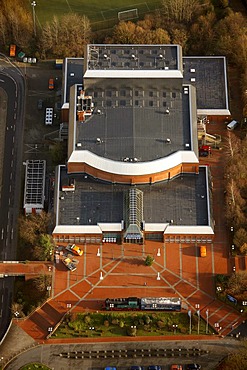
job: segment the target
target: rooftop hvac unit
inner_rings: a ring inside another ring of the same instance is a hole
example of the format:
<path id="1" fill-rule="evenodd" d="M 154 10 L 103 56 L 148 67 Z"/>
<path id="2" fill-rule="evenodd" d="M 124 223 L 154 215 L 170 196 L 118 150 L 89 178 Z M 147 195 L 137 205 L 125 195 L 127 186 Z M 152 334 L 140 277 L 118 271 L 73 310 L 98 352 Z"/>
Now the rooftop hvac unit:
<path id="1" fill-rule="evenodd" d="M 99 144 L 101 143 L 101 139 L 100 138 L 96 138 L 96 143 Z"/>
<path id="2" fill-rule="evenodd" d="M 83 144 L 79 142 L 75 145 L 78 147 L 81 147 L 82 145 Z"/>
<path id="3" fill-rule="evenodd" d="M 185 145 L 186 148 L 189 148 L 190 146 L 189 142 L 188 144 L 187 142 Z"/>
<path id="4" fill-rule="evenodd" d="M 167 143 L 171 143 L 171 139 L 169 138 L 167 138 L 166 141 Z"/>
<path id="5" fill-rule="evenodd" d="M 191 78 L 191 82 L 195 82 L 197 80 L 195 78 Z"/>
<path id="6" fill-rule="evenodd" d="M 105 54 L 103 55 L 106 60 L 108 56 L 107 55 L 107 54 Z"/>
<path id="7" fill-rule="evenodd" d="M 190 70 L 191 73 L 195 73 L 196 70 L 192 68 Z"/>
<path id="8" fill-rule="evenodd" d="M 159 56 L 160 59 L 163 59 L 163 55 L 161 53 Z"/>
<path id="9" fill-rule="evenodd" d="M 165 111 L 166 114 L 169 114 L 170 112 L 168 107 Z"/>

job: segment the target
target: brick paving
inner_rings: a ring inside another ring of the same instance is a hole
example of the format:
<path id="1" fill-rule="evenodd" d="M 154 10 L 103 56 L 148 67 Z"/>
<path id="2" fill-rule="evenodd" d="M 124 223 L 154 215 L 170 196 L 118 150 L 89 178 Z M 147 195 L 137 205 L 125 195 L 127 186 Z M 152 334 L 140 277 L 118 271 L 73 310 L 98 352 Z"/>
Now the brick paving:
<path id="1" fill-rule="evenodd" d="M 148 296 L 180 296 L 187 309 L 195 312 L 199 303 L 201 316 L 205 320 L 207 312 L 209 323 L 213 328 L 216 323 L 222 328 L 219 334 L 226 336 L 231 330 L 232 326 L 242 322 L 244 318 L 234 308 L 217 301 L 215 296 L 214 275 L 231 273 L 233 262 L 237 269 L 245 269 L 246 259 L 241 258 L 233 261 L 229 258 L 230 236 L 226 226 L 224 207 L 224 163 L 226 159 L 224 152 L 225 137 L 227 132 L 224 122 L 213 124 L 209 124 L 207 129 L 208 133 L 221 135 L 223 139 L 222 150 L 213 149 L 210 157 L 200 159 L 202 164 L 209 165 L 211 171 L 213 186 L 213 206 L 215 225 L 215 238 L 213 244 L 207 246 L 207 256 L 203 259 L 198 256 L 198 246 L 187 244 L 166 244 L 148 241 L 143 246 L 130 244 L 120 245 L 108 243 L 102 246 L 94 245 L 83 245 L 84 255 L 76 258 L 80 261 L 75 272 L 69 272 L 61 262 L 56 264 L 53 275 L 53 287 L 51 299 L 47 303 L 47 307 L 39 309 L 25 321 L 21 323 L 21 327 L 34 338 L 38 340 L 46 340 L 48 327 L 55 327 L 66 311 L 79 312 L 86 310 L 101 310 L 103 300 L 109 297 Z M 149 254 L 156 258 L 154 263 L 150 268 L 144 265 L 145 256 Z M 96 255 L 100 247 L 100 256 Z M 160 280 L 156 279 L 159 272 Z M 102 273 L 103 280 L 99 279 Z"/>

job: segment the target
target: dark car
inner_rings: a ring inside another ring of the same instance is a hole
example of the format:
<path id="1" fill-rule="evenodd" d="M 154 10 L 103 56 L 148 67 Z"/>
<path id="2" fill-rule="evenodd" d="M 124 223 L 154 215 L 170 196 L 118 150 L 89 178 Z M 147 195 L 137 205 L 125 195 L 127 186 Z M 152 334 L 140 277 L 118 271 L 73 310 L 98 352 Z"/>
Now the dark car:
<path id="1" fill-rule="evenodd" d="M 41 99 L 39 99 L 37 105 L 38 110 L 42 110 L 43 108 L 43 100 Z"/>
<path id="2" fill-rule="evenodd" d="M 161 366 L 157 365 L 152 365 L 148 367 L 148 370 L 161 370 Z"/>
<path id="3" fill-rule="evenodd" d="M 144 370 L 144 367 L 140 366 L 132 366 L 131 365 L 130 370 Z"/>
<path id="4" fill-rule="evenodd" d="M 201 368 L 202 367 L 198 364 L 193 364 L 195 363 L 191 364 L 187 364 L 186 366 L 186 370 L 200 370 Z"/>

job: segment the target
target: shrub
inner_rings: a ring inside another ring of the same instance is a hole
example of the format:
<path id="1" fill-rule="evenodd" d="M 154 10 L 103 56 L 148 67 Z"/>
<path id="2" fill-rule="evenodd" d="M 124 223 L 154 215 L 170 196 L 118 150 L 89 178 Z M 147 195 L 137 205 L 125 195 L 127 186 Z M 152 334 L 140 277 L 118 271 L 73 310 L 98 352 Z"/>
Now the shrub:
<path id="1" fill-rule="evenodd" d="M 154 258 L 152 256 L 148 255 L 147 256 L 145 261 L 145 265 L 147 266 L 151 266 L 153 264 L 154 260 Z"/>
<path id="2" fill-rule="evenodd" d="M 90 323 L 91 319 L 92 318 L 88 315 L 87 314 L 84 318 L 84 322 L 88 324 Z"/>
<path id="3" fill-rule="evenodd" d="M 109 327 L 109 321 L 107 320 L 104 321 L 104 326 L 107 327 Z"/>

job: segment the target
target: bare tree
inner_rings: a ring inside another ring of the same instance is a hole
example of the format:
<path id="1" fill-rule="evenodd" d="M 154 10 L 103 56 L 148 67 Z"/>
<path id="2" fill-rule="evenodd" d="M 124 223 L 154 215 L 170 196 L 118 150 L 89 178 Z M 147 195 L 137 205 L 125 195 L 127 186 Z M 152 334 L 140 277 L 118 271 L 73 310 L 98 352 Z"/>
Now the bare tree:
<path id="1" fill-rule="evenodd" d="M 186 23 L 191 21 L 194 15 L 198 10 L 200 6 L 200 2 L 197 0 L 163 0 L 162 3 L 162 10 L 165 17 L 170 20 L 174 20 L 178 22 L 186 22 Z"/>

